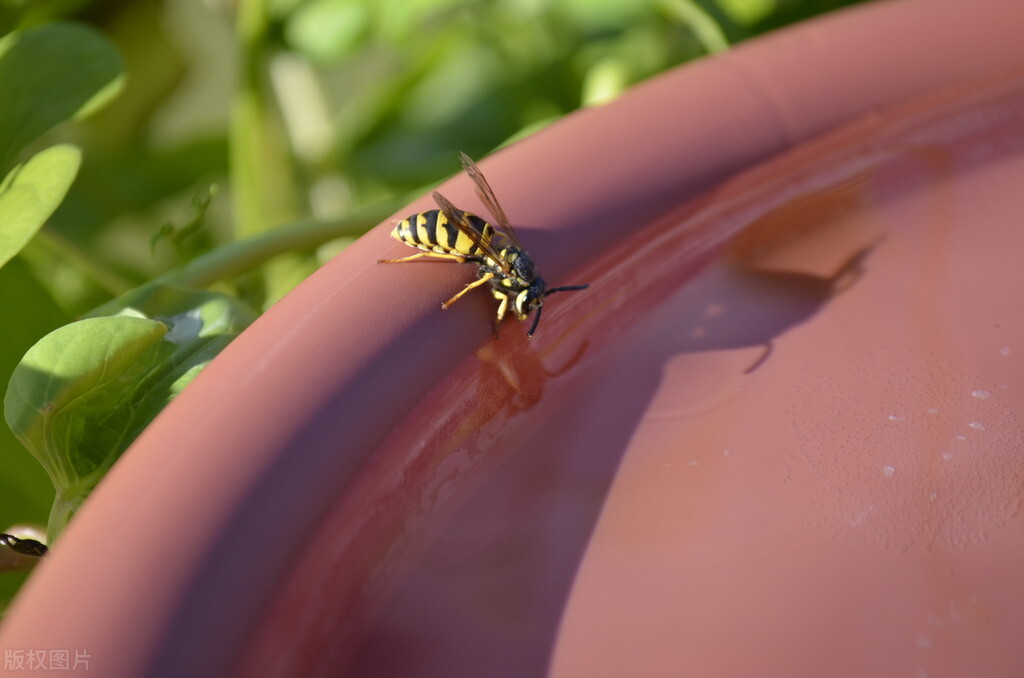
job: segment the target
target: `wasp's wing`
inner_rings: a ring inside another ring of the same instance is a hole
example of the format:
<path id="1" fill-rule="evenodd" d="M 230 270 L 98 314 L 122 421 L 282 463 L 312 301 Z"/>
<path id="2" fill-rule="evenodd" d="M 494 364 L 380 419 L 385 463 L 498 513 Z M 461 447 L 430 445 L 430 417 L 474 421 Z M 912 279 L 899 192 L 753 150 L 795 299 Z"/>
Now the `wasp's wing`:
<path id="1" fill-rule="evenodd" d="M 458 209 L 446 198 L 435 190 L 432 195 L 434 200 L 448 221 L 454 224 L 488 257 L 497 263 L 505 274 L 511 274 L 511 267 L 494 246 L 490 240 L 486 238 L 469 223 L 464 211 Z"/>
<path id="2" fill-rule="evenodd" d="M 496 221 L 498 228 L 508 239 L 512 245 L 522 248 L 521 243 L 486 179 L 474 161 L 464 153 L 460 153 L 460 160 L 467 174 L 474 182 L 478 196 Z"/>

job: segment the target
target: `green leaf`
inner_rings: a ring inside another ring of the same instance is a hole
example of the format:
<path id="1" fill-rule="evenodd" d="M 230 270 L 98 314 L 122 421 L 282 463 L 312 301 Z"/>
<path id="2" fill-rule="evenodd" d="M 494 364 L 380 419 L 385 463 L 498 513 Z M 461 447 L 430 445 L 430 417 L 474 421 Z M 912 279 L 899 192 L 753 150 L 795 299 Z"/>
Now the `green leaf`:
<path id="1" fill-rule="evenodd" d="M 20 358 L 40 337 L 71 320 L 53 300 L 25 262 L 17 257 L 0 270 L 0 317 L 5 319 L 3 330 L 0 334 L 0 386 L 7 384 Z M 16 523 L 45 524 L 53 496 L 52 486 L 43 469 L 6 427 L 0 424 L 0 531 Z"/>
<path id="2" fill-rule="evenodd" d="M 49 523 L 49 540 L 53 540 L 117 458 L 160 411 L 176 395 L 255 317 L 241 302 L 222 294 L 153 285 L 129 294 L 104 309 L 120 314 L 87 318 L 55 330 L 30 349 L 12 375 L 5 401 L 5 418 L 13 432 L 47 470 L 57 492 Z"/>
<path id="3" fill-rule="evenodd" d="M 160 357 L 158 347 L 168 328 L 158 321 L 128 317 L 109 317 L 82 320 L 55 330 L 30 349 L 13 373 L 5 399 L 5 416 L 12 431 L 46 469 L 58 493 L 51 516 L 51 533 L 60 529 L 126 444 L 125 437 L 133 433 L 127 429 L 135 415 L 130 398 L 132 389 L 138 386 Z"/>
<path id="4" fill-rule="evenodd" d="M 78 25 L 57 23 L 9 34 L 0 39 L 0 164 L 0 172 L 10 167 L 18 153 L 28 144 L 59 123 L 73 117 L 86 115 L 104 104 L 117 93 L 122 83 L 123 69 L 119 55 L 111 43 L 93 30 Z"/>
<path id="5" fill-rule="evenodd" d="M 23 248 L 53 213 L 62 201 L 76 176 L 81 160 L 81 151 L 69 145 L 57 145 L 38 153 L 27 161 L 15 167 L 0 184 L 0 268 Z"/>

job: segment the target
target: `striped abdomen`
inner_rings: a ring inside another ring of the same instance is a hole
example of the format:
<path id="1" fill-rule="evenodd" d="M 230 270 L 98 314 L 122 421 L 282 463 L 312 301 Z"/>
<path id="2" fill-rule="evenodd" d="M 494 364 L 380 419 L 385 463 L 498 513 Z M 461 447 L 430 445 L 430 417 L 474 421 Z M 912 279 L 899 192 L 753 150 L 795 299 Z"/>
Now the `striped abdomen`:
<path id="1" fill-rule="evenodd" d="M 453 223 L 449 222 L 440 210 L 435 209 L 408 217 L 396 225 L 391 235 L 403 243 L 423 250 L 461 255 L 479 259 L 484 255 L 478 246 Z M 490 224 L 472 213 L 464 212 L 466 219 L 471 226 L 482 235 L 483 241 L 490 242 L 494 234 L 494 229 Z"/>

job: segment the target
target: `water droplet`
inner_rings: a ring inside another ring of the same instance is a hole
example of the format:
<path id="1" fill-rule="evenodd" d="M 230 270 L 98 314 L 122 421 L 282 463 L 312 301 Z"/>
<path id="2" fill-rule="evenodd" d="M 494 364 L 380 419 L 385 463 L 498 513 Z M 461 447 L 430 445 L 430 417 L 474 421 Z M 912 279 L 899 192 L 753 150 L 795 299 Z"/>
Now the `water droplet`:
<path id="1" fill-rule="evenodd" d="M 971 394 L 974 398 L 985 399 L 989 398 L 993 394 L 989 391 L 985 390 L 974 390 Z"/>
<path id="2" fill-rule="evenodd" d="M 925 360 L 912 353 L 898 352 L 858 356 L 849 369 L 837 370 L 837 374 L 809 372 L 800 381 L 801 399 L 792 421 L 799 448 L 811 471 L 836 493 L 835 507 L 819 508 L 811 523 L 858 543 L 872 543 L 897 550 L 934 544 L 957 549 L 987 539 L 992 530 L 1001 528 L 1024 506 L 1024 473 L 1019 462 L 1024 443 L 1024 420 L 995 397 L 999 382 L 991 383 L 974 374 L 958 373 L 944 360 Z M 866 385 L 863 398 L 848 395 L 847 383 L 853 381 Z M 977 392 L 984 388 L 992 394 L 986 398 Z M 918 633 L 913 633 L 906 639 L 914 644 Z M 870 515 L 864 513 L 864 506 L 874 506 Z"/>

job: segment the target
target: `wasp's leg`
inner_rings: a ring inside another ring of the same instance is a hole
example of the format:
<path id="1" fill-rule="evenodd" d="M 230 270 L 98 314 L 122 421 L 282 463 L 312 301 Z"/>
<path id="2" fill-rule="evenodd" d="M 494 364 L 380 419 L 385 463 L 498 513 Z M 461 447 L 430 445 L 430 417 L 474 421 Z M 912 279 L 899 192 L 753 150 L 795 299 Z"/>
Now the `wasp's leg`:
<path id="1" fill-rule="evenodd" d="M 428 251 L 424 251 L 409 256 L 397 259 L 378 259 L 376 263 L 403 263 L 412 261 L 424 257 L 442 261 L 458 263 L 465 263 L 467 259 L 458 255 Z"/>
<path id="2" fill-rule="evenodd" d="M 499 290 L 495 290 L 493 294 L 495 298 L 499 301 L 499 306 L 497 312 L 496 325 L 502 321 L 507 311 L 509 303 L 509 296 L 503 291 Z"/>
<path id="3" fill-rule="evenodd" d="M 508 295 L 503 291 L 495 289 L 493 293 L 494 298 L 500 302 L 497 311 L 496 318 L 493 325 L 493 333 L 495 337 L 499 336 L 499 327 L 508 309 L 509 299 Z"/>
<path id="4" fill-rule="evenodd" d="M 442 309 L 446 309 L 449 307 L 465 294 L 475 288 L 487 282 L 493 278 L 494 274 L 489 272 L 469 284 L 457 294 L 446 302 L 442 304 Z"/>

